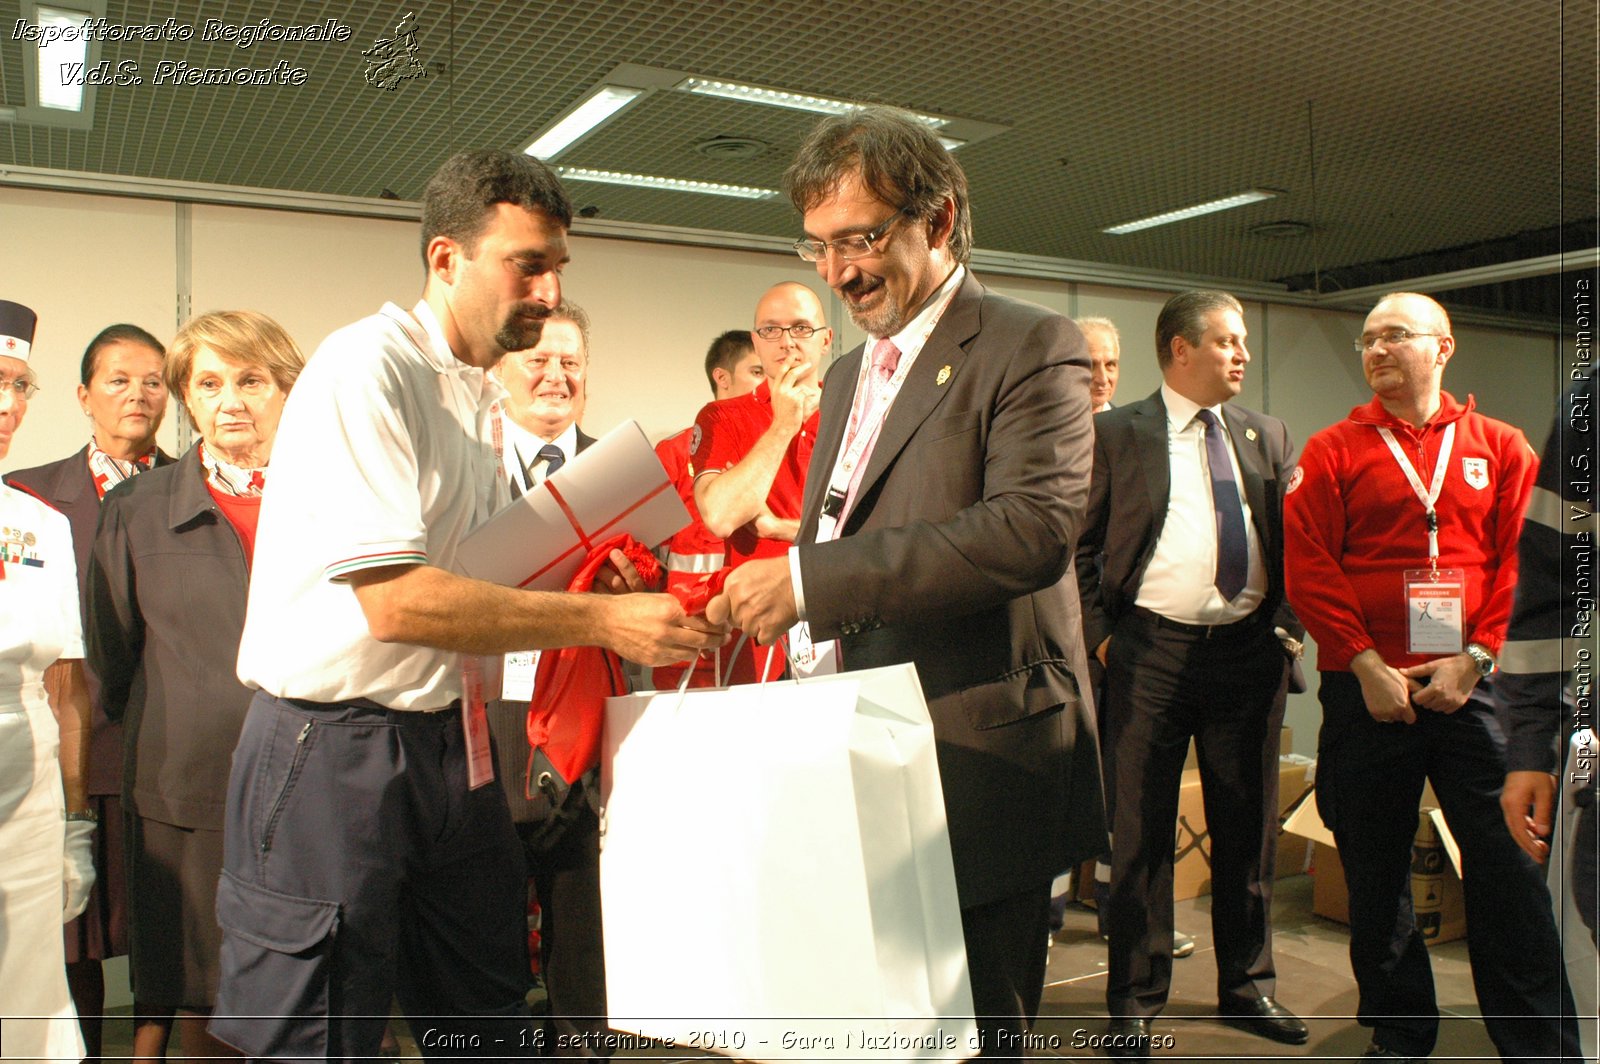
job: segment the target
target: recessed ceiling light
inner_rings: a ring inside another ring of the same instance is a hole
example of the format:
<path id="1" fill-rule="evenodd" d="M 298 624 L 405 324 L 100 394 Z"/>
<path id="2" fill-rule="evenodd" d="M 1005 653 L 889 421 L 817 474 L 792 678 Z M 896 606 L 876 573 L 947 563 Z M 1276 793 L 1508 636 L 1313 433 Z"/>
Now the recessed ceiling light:
<path id="1" fill-rule="evenodd" d="M 37 97 L 39 106 L 56 110 L 79 112 L 83 111 L 87 71 L 88 40 L 82 29 L 90 17 L 90 13 L 40 5 L 36 10 L 37 26 L 45 32 L 38 44 L 37 77 Z"/>
<path id="2" fill-rule="evenodd" d="M 691 76 L 674 86 L 678 90 L 704 95 L 795 110 L 832 115 L 844 115 L 860 109 L 865 105 L 855 101 L 813 95 L 740 83 L 708 79 Z M 912 117 L 934 129 L 942 129 L 950 121 L 945 117 L 907 110 Z"/>
<path id="3" fill-rule="evenodd" d="M 1103 229 L 1102 232 L 1115 235 L 1123 235 L 1141 230 L 1185 220 L 1202 215 L 1229 209 L 1276 197 L 1279 193 L 1273 190 L 1255 189 L 1231 196 L 1175 210 L 1165 212 Z"/>
<path id="4" fill-rule="evenodd" d="M 779 190 L 714 182 L 636 174 L 616 171 L 573 167 L 557 166 L 556 171 L 561 177 L 573 180 L 630 186 L 657 190 L 690 192 L 756 200 L 772 200 L 780 197 Z"/>
<path id="5" fill-rule="evenodd" d="M 645 89 L 608 85 L 601 85 L 562 118 L 542 133 L 525 149 L 524 153 L 542 160 L 549 160 L 603 124 L 624 108 L 635 102 L 646 93 Z"/>

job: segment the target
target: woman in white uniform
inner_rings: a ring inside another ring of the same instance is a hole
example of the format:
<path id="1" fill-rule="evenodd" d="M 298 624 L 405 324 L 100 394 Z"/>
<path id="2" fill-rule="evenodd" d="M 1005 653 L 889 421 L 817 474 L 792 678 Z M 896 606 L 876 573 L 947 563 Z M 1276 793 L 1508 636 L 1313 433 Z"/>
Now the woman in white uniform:
<path id="1" fill-rule="evenodd" d="M 70 527 L 65 516 L 0 480 L 0 856 L 0 1036 L 5 1056 L 79 1061 L 84 1049 L 65 975 L 61 924 L 83 910 L 93 878 L 90 843 L 95 821 L 87 810 L 84 775 L 90 707 L 82 667 L 83 648 Z M 0 460 L 4 459 L 35 387 L 28 360 L 36 315 L 18 304 L 0 300 Z"/>

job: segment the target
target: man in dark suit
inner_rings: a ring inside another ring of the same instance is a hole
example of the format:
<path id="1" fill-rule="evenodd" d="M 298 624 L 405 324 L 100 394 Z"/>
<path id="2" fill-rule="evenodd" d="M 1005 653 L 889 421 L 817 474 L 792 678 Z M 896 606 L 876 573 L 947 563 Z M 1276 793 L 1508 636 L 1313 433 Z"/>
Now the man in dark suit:
<path id="1" fill-rule="evenodd" d="M 531 651 L 504 656 L 500 697 L 487 703 L 488 719 L 496 747 L 498 775 L 505 790 L 540 905 L 540 971 L 546 987 L 549 1013 L 546 1056 L 605 1056 L 606 1005 L 598 871 L 598 771 L 587 772 L 563 794 L 551 795 L 528 783 L 530 751 L 525 727 L 538 655 Z M 565 298 L 548 316 L 534 348 L 507 353 L 493 372 L 508 392 L 501 412 L 502 458 L 514 496 L 529 491 L 595 442 L 576 423 L 585 401 L 591 323 L 583 308 Z"/>
<path id="2" fill-rule="evenodd" d="M 1281 525 L 1283 487 L 1293 466 L 1291 442 L 1282 421 L 1234 405 L 1249 358 L 1240 303 L 1225 292 L 1185 292 L 1169 300 L 1157 318 L 1156 343 L 1164 384 L 1153 396 L 1095 417 L 1095 456 L 1087 519 L 1075 562 L 1085 610 L 1086 643 L 1106 667 L 1105 758 L 1113 800 L 1108 1003 L 1118 1056 L 1147 1053 L 1151 1021 L 1167 1000 L 1172 960 L 1173 833 L 1183 764 L 1190 738 L 1195 738 L 1212 849 L 1213 916 L 1220 1012 L 1231 1022 L 1292 1045 L 1306 1041 L 1306 1026 L 1275 1002 L 1269 903 L 1273 864 L 1264 861 L 1265 806 L 1275 802 L 1279 718 L 1272 709 L 1287 681 L 1290 662 L 1274 629 L 1301 631 L 1284 602 Z"/>
<path id="3" fill-rule="evenodd" d="M 972 236 L 964 173 L 928 129 L 897 111 L 869 108 L 820 123 L 785 176 L 789 195 L 803 215 L 805 237 L 795 245 L 838 295 L 869 342 L 837 362 L 823 391 L 817 442 L 807 480 L 799 535 L 787 557 L 754 560 L 735 571 L 707 617 L 728 606 L 736 623 L 767 643 L 804 618 L 812 640 L 836 640 L 846 670 L 913 661 L 918 670 L 935 731 L 976 1010 L 987 1056 L 1025 1056 L 1025 1036 L 1038 1010 L 1046 959 L 1049 884 L 1054 873 L 1105 846 L 1098 760 L 1075 586 L 1066 575 L 1086 498 L 1092 450 L 1088 360 L 1079 330 L 1054 312 L 988 292 L 965 268 Z"/>

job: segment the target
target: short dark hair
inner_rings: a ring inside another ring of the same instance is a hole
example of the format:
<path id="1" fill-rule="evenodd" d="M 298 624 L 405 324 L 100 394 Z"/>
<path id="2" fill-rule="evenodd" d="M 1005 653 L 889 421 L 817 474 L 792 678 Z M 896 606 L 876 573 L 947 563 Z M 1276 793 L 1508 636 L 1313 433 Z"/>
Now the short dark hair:
<path id="1" fill-rule="evenodd" d="M 717 384 L 714 374 L 715 370 L 722 369 L 731 372 L 736 364 L 755 348 L 749 329 L 727 330 L 714 339 L 707 353 L 704 363 L 705 374 L 714 397 L 717 393 Z"/>
<path id="2" fill-rule="evenodd" d="M 1170 298 L 1164 305 L 1158 315 L 1155 336 L 1158 365 L 1164 370 L 1172 361 L 1171 344 L 1175 337 L 1181 336 L 1192 345 L 1198 345 L 1204 332 L 1206 316 L 1215 310 L 1230 309 L 1243 315 L 1243 307 L 1235 297 L 1226 292 L 1211 290 L 1194 290 L 1180 293 Z"/>
<path id="3" fill-rule="evenodd" d="M 569 229 L 574 208 L 555 174 L 546 165 L 530 156 L 495 150 L 479 150 L 459 153 L 446 161 L 431 177 L 424 192 L 421 219 L 421 249 L 426 266 L 428 244 L 439 235 L 453 240 L 472 253 L 487 224 L 489 211 L 498 203 L 508 203 L 530 210 L 539 210 Z"/>
<path id="4" fill-rule="evenodd" d="M 106 327 L 91 340 L 83 355 L 80 366 L 80 383 L 87 386 L 94 376 L 102 349 L 116 343 L 135 343 L 149 347 L 165 359 L 167 350 L 154 335 L 139 326 L 127 323 L 120 323 Z"/>
<path id="5" fill-rule="evenodd" d="M 858 173 L 865 187 L 883 202 L 899 207 L 906 216 L 929 221 L 936 217 L 947 197 L 954 201 L 954 215 L 948 248 L 956 261 L 965 263 L 971 254 L 972 236 L 967 180 L 962 169 L 929 126 L 898 109 L 874 106 L 823 119 L 809 134 L 783 178 L 784 189 L 795 207 L 803 214 L 834 192 L 847 174 Z"/>

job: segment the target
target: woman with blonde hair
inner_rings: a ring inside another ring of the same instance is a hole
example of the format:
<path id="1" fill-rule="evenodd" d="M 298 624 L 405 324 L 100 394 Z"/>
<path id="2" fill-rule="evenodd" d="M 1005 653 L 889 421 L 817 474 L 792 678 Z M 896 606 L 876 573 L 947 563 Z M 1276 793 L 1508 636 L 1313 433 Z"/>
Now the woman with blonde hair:
<path id="1" fill-rule="evenodd" d="M 275 321 L 254 311 L 223 311 L 196 317 L 173 339 L 166 367 L 167 382 L 200 438 L 179 461 L 119 485 L 106 494 L 89 571 L 88 649 L 109 716 L 126 722 L 124 804 L 126 808 L 132 983 L 138 1005 L 133 1057 L 164 1058 L 175 1012 L 208 1015 L 217 990 L 221 936 L 214 912 L 223 851 L 223 820 L 230 759 L 252 693 L 234 675 L 256 527 L 272 447 L 285 401 L 305 361 L 297 345 Z M 232 1052 L 205 1033 L 202 1019 L 182 1025 L 186 1056 L 218 1056 Z"/>

